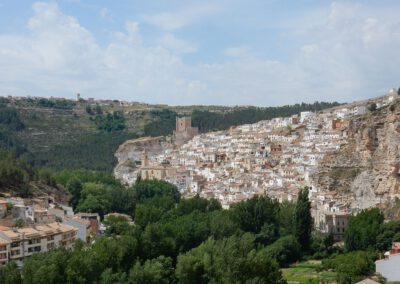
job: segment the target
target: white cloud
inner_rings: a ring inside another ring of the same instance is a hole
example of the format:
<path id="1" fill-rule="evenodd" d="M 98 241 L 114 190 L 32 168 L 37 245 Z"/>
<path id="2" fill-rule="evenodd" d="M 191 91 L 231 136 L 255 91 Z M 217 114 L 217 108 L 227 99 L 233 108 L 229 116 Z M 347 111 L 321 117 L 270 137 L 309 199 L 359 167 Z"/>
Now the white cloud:
<path id="1" fill-rule="evenodd" d="M 186 53 L 197 52 L 195 45 L 168 32 L 158 39 L 157 45 L 147 45 L 138 22 L 128 20 L 123 31 L 115 32 L 107 46 L 100 46 L 93 34 L 81 25 L 77 19 L 64 14 L 56 4 L 38 3 L 33 6 L 34 14 L 27 24 L 27 33 L 19 35 L 0 34 L 0 94 L 60 96 L 72 97 L 78 92 L 87 97 L 114 98 L 158 103 L 181 104 L 230 104 L 274 105 L 319 100 L 337 100 L 346 101 L 376 95 L 384 88 L 399 87 L 399 77 L 400 23 L 395 13 L 388 13 L 387 9 L 376 11 L 360 5 L 333 3 L 327 12 L 325 20 L 317 23 L 313 20 L 302 26 L 302 33 L 293 35 L 301 44 L 291 61 L 285 62 L 254 56 L 247 46 L 237 46 L 226 48 L 223 52 L 227 57 L 218 63 L 186 64 L 181 56 Z M 166 25 L 171 29 L 182 27 L 190 23 L 189 19 L 180 19 L 178 24 Z"/>
<path id="2" fill-rule="evenodd" d="M 185 40 L 178 38 L 174 35 L 171 33 L 166 33 L 158 41 L 160 45 L 169 49 L 174 52 L 176 52 L 182 54 L 189 53 L 193 53 L 197 51 L 197 47 L 193 44 Z"/>
<path id="3" fill-rule="evenodd" d="M 215 4 L 207 3 L 197 4 L 198 5 L 192 4 L 192 5 L 176 11 L 170 12 L 163 12 L 155 14 L 143 16 L 143 21 L 147 23 L 157 27 L 161 29 L 170 31 L 179 29 L 203 19 L 211 15 L 216 13 L 220 8 Z"/>
<path id="4" fill-rule="evenodd" d="M 102 19 L 110 21 L 113 21 L 113 17 L 109 9 L 108 9 L 104 7 L 101 10 L 100 8 L 99 14 Z"/>
<path id="5" fill-rule="evenodd" d="M 229 57 L 241 57 L 248 56 L 251 54 L 249 48 L 246 46 L 233 46 L 235 47 L 230 47 L 226 48 L 223 52 L 223 54 Z"/>

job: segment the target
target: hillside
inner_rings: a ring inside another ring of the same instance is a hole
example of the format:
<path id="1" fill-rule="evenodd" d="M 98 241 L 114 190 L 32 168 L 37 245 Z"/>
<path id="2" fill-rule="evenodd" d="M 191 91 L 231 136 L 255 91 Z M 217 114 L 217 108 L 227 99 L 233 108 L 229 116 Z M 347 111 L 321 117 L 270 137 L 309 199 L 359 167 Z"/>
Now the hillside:
<path id="1" fill-rule="evenodd" d="M 108 100 L 82 100 L 77 101 L 55 98 L 50 99 L 25 97 L 1 98 L 1 109 L 16 111 L 16 116 L 22 125 L 21 129 L 8 129 L 6 148 L 10 146 L 17 147 L 27 160 L 37 167 L 50 167 L 57 170 L 83 168 L 93 170 L 111 172 L 116 163 L 114 154 L 120 144 L 130 139 L 145 136 L 151 136 L 170 135 L 175 127 L 175 117 L 182 115 L 192 115 L 194 125 L 199 127 L 203 133 L 211 130 L 226 129 L 233 125 L 255 122 L 262 119 L 294 114 L 304 110 L 320 110 L 338 105 L 338 103 L 328 103 L 300 104 L 289 106 L 265 108 L 247 107 L 201 106 L 179 106 L 151 105 L 135 102 L 131 103 Z"/>
<path id="2" fill-rule="evenodd" d="M 400 151 L 399 147 L 400 143 L 400 103 L 398 101 L 388 106 L 381 108 L 371 113 L 355 117 L 350 120 L 349 126 L 347 131 L 348 139 L 348 144 L 341 148 L 338 152 L 327 155 L 319 166 L 318 170 L 314 177 L 317 185 L 322 191 L 329 191 L 333 190 L 338 192 L 350 200 L 355 208 L 366 208 L 384 202 L 392 200 L 396 197 L 400 197 Z"/>

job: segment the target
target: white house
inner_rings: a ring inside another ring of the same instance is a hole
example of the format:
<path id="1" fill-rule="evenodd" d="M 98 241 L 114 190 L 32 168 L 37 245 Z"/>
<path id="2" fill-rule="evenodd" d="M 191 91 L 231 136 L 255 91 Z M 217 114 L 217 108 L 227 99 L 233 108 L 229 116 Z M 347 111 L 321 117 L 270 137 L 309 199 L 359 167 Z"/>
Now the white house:
<path id="1" fill-rule="evenodd" d="M 389 251 L 385 253 L 385 258 L 380 260 L 375 261 L 376 269 L 376 273 L 378 273 L 385 277 L 388 281 L 400 281 L 400 242 L 394 242 L 392 245 L 392 249 Z"/>

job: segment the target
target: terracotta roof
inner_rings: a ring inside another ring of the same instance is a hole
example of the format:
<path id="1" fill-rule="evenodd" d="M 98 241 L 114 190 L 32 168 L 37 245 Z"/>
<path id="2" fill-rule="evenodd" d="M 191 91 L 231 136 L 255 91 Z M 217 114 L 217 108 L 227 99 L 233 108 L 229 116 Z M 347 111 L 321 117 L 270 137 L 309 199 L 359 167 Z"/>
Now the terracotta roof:
<path id="1" fill-rule="evenodd" d="M 400 249 L 400 242 L 393 242 L 392 245 L 392 249 L 397 249 L 395 250 Z"/>
<path id="2" fill-rule="evenodd" d="M 7 240 L 0 237 L 0 244 L 2 245 L 11 243 L 11 242 Z"/>

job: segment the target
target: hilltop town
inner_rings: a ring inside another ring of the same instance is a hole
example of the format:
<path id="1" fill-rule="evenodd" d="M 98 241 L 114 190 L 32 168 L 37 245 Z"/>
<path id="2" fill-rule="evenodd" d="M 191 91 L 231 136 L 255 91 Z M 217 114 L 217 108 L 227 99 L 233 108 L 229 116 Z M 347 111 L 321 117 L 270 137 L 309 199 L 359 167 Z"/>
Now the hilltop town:
<path id="1" fill-rule="evenodd" d="M 161 238 L 177 239 L 173 253 L 178 255 L 182 232 L 188 233 L 190 229 L 181 229 L 180 218 L 195 218 L 186 224 L 193 226 L 203 226 L 218 234 L 215 228 L 228 215 L 232 218 L 245 206 L 262 206 L 262 211 L 271 209 L 286 212 L 288 224 L 277 225 L 292 232 L 293 212 L 302 196 L 310 203 L 310 228 L 324 241 L 330 239 L 330 250 L 340 249 L 351 227 L 350 218 L 375 213 L 361 209 L 373 207 L 384 209 L 391 204 L 398 204 L 399 193 L 400 161 L 399 151 L 400 97 L 396 89 L 384 96 L 317 111 L 302 111 L 298 114 L 234 126 L 226 130 L 202 133 L 185 112 L 175 118 L 175 131 L 169 136 L 142 137 L 124 142 L 115 153 L 118 163 L 114 170 L 114 177 L 105 173 L 81 170 L 61 171 L 22 169 L 26 171 L 34 170 L 34 174 L 25 173 L 26 180 L 8 181 L 8 176 L 3 176 L 4 182 L 0 200 L 0 266 L 14 264 L 21 269 L 37 253 L 53 253 L 55 248 L 64 248 L 79 253 L 74 247 L 78 243 L 89 250 L 104 249 L 98 240 L 113 240 L 112 236 L 127 236 L 134 230 L 144 230 L 141 236 L 149 246 L 162 246 L 165 240 L 153 242 L 152 225 L 170 221 Z M 382 248 L 392 247 L 385 258 L 376 262 L 376 272 L 382 272 L 395 262 L 398 255 L 397 238 L 393 237 Z M 254 232 L 264 238 L 269 228 L 261 226 Z M 204 214 L 210 214 L 209 220 L 204 223 L 195 219 Z M 8 155 L 9 163 L 23 163 L 16 156 Z M 391 211 L 385 215 L 386 220 L 395 219 L 398 213 Z M 240 230 L 240 221 L 233 219 L 232 230 Z M 274 242 L 266 238 L 265 243 L 275 246 Z M 199 240 L 204 241 L 208 235 L 200 235 Z M 314 250 L 321 254 L 324 248 Z M 222 212 L 215 215 L 213 209 Z M 207 210 L 203 214 L 197 210 Z"/>
<path id="2" fill-rule="evenodd" d="M 218 200 L 224 208 L 258 195 L 266 195 L 282 202 L 296 200 L 300 189 L 306 186 L 310 188 L 310 198 L 312 202 L 315 227 L 324 233 L 333 233 L 336 240 L 342 240 L 350 214 L 361 209 L 360 202 L 355 202 L 354 196 L 341 194 L 337 191 L 322 189 L 315 178 L 320 163 L 326 155 L 336 153 L 350 142 L 349 129 L 353 118 L 362 117 L 373 111 L 387 107 L 399 98 L 394 90 L 386 96 L 367 101 L 350 104 L 319 112 L 308 111 L 289 117 L 282 117 L 250 124 L 233 127 L 226 131 L 211 132 L 197 135 L 197 129 L 191 126 L 190 117 L 176 118 L 176 130 L 170 140 L 159 137 L 131 141 L 121 146 L 116 155 L 121 162 L 115 169 L 115 175 L 128 184 L 133 184 L 138 176 L 142 179 L 162 179 L 176 185 L 182 194 L 187 197 L 198 195 L 208 199 L 213 198 Z M 391 194 L 386 201 L 393 200 L 400 195 Z M 183 139 L 186 143 L 182 144 Z"/>

